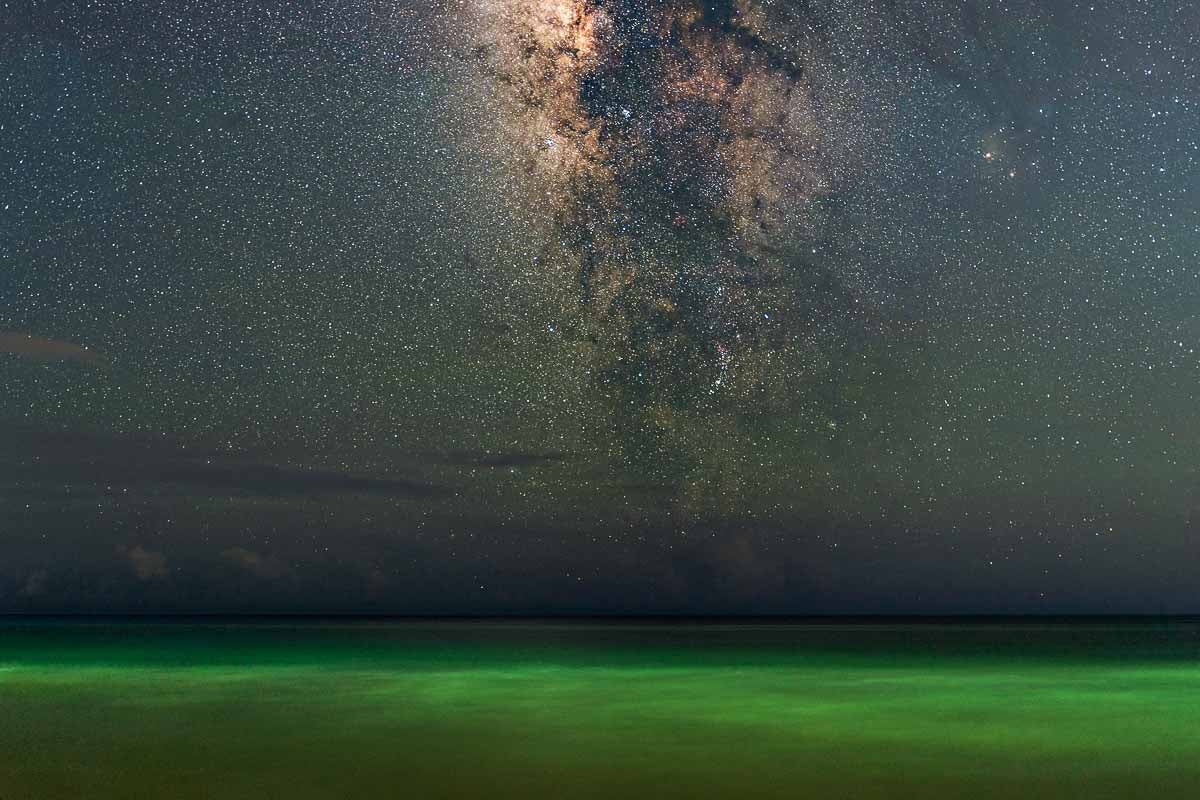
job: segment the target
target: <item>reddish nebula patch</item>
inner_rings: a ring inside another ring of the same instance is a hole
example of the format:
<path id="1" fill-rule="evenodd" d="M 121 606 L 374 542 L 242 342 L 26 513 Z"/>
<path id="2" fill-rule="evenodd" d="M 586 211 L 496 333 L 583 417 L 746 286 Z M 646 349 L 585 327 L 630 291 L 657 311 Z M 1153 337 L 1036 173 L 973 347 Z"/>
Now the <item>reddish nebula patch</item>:
<path id="1" fill-rule="evenodd" d="M 85 347 L 68 342 L 35 336 L 26 333 L 14 332 L 0 332 L 0 353 L 6 353 L 30 360 L 45 362 L 68 361 L 90 364 L 102 362 L 102 357 L 94 351 Z"/>

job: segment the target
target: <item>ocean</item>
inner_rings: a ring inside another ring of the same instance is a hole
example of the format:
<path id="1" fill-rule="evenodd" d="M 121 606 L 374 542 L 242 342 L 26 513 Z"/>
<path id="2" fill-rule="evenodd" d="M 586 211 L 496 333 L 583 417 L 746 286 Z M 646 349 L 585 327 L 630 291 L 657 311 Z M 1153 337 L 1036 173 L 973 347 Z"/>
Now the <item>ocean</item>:
<path id="1" fill-rule="evenodd" d="M 0 622 L 0 800 L 107 798 L 800 798 L 1042 798 L 1195 797 L 1200 785 L 1200 622 L 1194 619 L 657 621 L 578 620 L 10 619 Z"/>

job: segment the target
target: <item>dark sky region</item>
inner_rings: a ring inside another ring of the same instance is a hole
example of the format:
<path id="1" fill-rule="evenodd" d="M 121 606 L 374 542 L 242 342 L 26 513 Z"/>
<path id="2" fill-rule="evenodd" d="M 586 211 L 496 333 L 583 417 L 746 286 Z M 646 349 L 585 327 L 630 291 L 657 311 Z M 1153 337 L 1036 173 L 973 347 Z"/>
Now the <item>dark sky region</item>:
<path id="1" fill-rule="evenodd" d="M 726 613 L 1199 612 L 1200 348 L 1200 5 L 1193 2 L 870 0 L 444 0 L 17 2 L 0 5 L 0 610 L 38 612 Z"/>

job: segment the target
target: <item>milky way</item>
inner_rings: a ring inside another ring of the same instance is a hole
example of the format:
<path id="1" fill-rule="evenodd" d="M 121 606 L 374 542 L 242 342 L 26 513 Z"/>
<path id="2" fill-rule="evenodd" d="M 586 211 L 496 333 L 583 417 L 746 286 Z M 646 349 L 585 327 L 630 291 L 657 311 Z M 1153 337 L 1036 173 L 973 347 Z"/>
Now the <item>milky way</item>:
<path id="1" fill-rule="evenodd" d="M 503 161 L 522 189 L 523 215 L 543 224 L 544 250 L 532 268 L 553 273 L 565 294 L 561 302 L 570 332 L 588 343 L 586 364 L 596 389 L 614 401 L 632 444 L 659 465 L 678 423 L 688 415 L 734 410 L 749 415 L 787 403 L 797 384 L 818 375 L 827 338 L 854 312 L 830 319 L 831 293 L 847 291 L 842 276 L 815 254 L 825 220 L 824 199 L 853 179 L 874 143 L 863 113 L 864 91 L 835 68 L 833 56 L 820 36 L 802 17 L 774 12 L 772 4 L 675 2 L 534 2 L 483 0 L 475 4 L 474 54 L 498 122 L 499 136 L 484 143 L 485 152 Z M 884 116 L 876 107 L 871 118 L 877 125 Z"/>

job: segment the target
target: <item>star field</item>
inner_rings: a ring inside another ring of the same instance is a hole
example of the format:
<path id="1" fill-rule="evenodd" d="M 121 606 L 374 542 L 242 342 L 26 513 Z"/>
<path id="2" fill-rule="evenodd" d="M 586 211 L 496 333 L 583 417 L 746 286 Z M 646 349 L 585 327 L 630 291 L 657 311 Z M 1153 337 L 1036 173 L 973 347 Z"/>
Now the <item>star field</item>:
<path id="1" fill-rule="evenodd" d="M 1193 520 L 1200 347 L 1200 11 L 1191 4 L 732 0 L 469 0 L 284 4 L 215 0 L 186 8 L 146 3 L 0 4 L 0 438 L 0 607 L 15 610 L 346 610 L 505 612 L 1194 611 Z"/>

